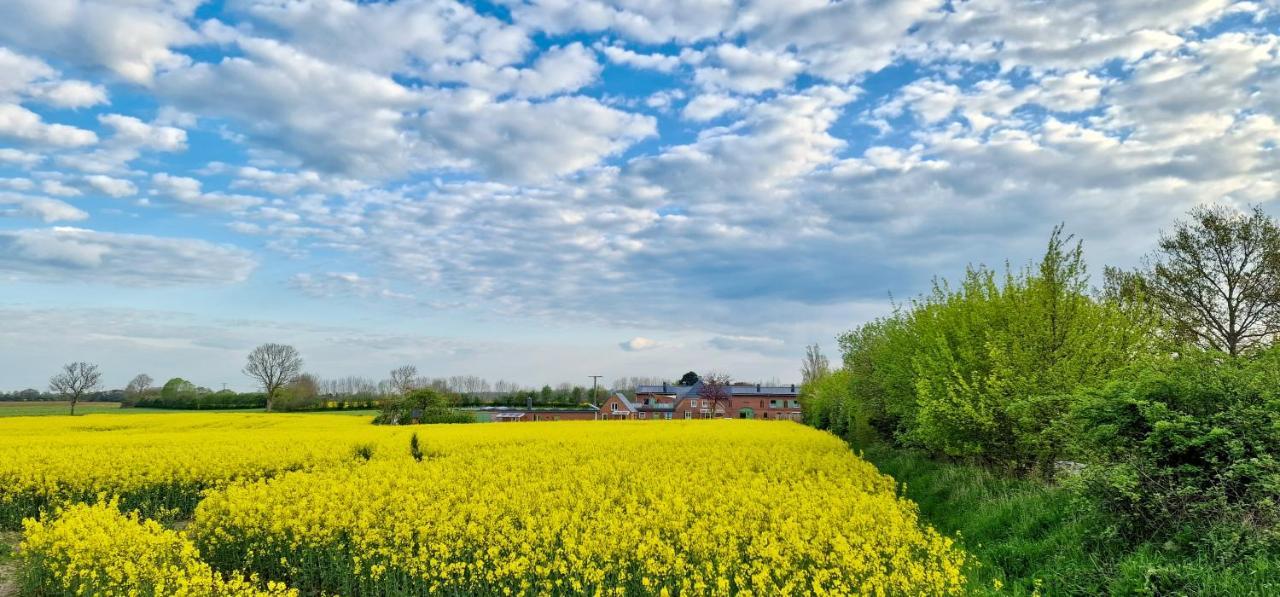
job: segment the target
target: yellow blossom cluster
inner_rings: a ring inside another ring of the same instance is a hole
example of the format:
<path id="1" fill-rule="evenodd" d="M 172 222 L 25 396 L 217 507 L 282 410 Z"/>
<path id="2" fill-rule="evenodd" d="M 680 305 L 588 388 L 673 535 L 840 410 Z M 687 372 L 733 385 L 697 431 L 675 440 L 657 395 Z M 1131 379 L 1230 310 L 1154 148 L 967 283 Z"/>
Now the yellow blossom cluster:
<path id="1" fill-rule="evenodd" d="M 67 504 L 98 501 L 101 496 L 118 498 L 122 508 L 162 519 L 189 516 L 204 491 L 238 481 L 263 478 L 288 471 L 309 470 L 347 460 L 354 444 L 390 440 L 408 432 L 371 426 L 366 416 L 245 413 L 176 413 L 172 414 L 104 414 L 79 417 L 0 417 L 0 529 L 18 529 L 22 520 Z"/>
<path id="2" fill-rule="evenodd" d="M 962 591 L 964 555 L 951 541 L 919 523 L 914 505 L 896 495 L 894 482 L 854 455 L 835 437 L 794 423 L 722 420 L 663 422 L 575 422 L 418 427 L 426 456 L 421 462 L 410 457 L 407 444 L 382 443 L 371 459 L 228 486 L 203 500 L 188 531 L 203 554 L 218 568 L 243 570 L 286 583 L 310 594 L 597 594 L 626 595 L 955 594 Z"/>
<path id="3" fill-rule="evenodd" d="M 25 521 L 24 539 L 19 550 L 23 563 L 23 583 L 29 593 L 44 595 L 143 596 L 208 597 L 277 597 L 296 596 L 297 592 L 278 582 L 259 583 L 256 577 L 224 576 L 202 561 L 196 548 L 184 537 L 152 521 L 121 514 L 114 503 L 78 504 L 70 506 L 47 522 Z"/>

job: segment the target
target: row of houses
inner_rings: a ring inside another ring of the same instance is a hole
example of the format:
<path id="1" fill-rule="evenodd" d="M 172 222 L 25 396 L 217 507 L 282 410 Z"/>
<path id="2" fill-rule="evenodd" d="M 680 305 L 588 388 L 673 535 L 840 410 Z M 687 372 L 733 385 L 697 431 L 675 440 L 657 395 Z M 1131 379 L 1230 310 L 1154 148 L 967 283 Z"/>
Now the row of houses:
<path id="1" fill-rule="evenodd" d="M 724 418 L 783 420 L 800 421 L 802 416 L 797 386 L 732 385 L 724 387 L 726 396 L 716 402 L 703 397 L 702 382 L 687 386 L 669 384 L 638 386 L 633 399 L 621 393 L 614 393 L 598 407 L 590 406 L 579 408 L 498 408 L 483 409 L 488 419 L 497 422 L 521 422 L 575 420 L 670 420 Z"/>

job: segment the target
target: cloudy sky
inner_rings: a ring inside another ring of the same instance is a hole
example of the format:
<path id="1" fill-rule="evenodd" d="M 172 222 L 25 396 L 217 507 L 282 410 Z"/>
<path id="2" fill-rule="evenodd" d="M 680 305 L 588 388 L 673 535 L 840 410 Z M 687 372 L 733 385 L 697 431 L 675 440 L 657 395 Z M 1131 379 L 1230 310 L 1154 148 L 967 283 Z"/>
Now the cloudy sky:
<path id="1" fill-rule="evenodd" d="M 246 351 L 262 341 L 293 342 L 319 375 L 381 375 L 407 361 L 429 375 L 474 374 L 535 384 L 718 368 L 742 379 L 795 378 L 804 344 L 819 340 L 832 352 L 835 333 L 886 311 L 890 299 L 920 293 L 934 274 L 955 275 L 967 263 L 1030 260 L 1058 221 L 1085 239 L 1091 263 L 1133 264 L 1177 215 L 1199 202 L 1269 203 L 1280 187 L 1280 2 L 1214 0 L 974 1 L 786 0 L 540 0 L 356 2 L 337 0 L 5 0 L 0 9 L 0 390 L 42 386 L 58 364 L 71 360 L 99 361 L 113 387 L 144 371 L 161 380 L 178 374 L 208 386 L 249 387 L 239 370 Z"/>

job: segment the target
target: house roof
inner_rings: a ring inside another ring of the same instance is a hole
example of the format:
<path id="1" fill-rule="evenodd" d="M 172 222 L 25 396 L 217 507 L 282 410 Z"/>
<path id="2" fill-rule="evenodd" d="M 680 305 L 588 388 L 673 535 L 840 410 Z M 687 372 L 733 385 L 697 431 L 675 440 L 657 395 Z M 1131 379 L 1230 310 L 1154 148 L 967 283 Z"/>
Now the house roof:
<path id="1" fill-rule="evenodd" d="M 794 396 L 798 395 L 799 387 L 795 385 L 783 386 L 737 385 L 726 386 L 727 393 L 734 396 L 749 395 L 763 395 Z M 669 394 L 680 398 L 697 396 L 703 384 L 700 381 L 690 386 L 681 386 L 670 384 L 664 385 L 645 385 L 637 386 L 636 394 Z"/>

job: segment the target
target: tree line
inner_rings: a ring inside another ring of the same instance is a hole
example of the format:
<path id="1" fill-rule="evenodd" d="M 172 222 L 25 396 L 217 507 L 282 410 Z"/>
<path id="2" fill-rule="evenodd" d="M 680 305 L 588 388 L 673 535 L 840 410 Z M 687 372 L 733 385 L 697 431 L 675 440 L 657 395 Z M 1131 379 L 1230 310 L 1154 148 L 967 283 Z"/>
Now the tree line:
<path id="1" fill-rule="evenodd" d="M 929 292 L 893 308 L 893 313 L 840 334 L 841 366 L 833 371 L 815 348 L 805 357 L 802 399 L 807 422 L 846 437 L 857 446 L 884 446 L 921 452 L 937 459 L 976 464 L 1011 476 L 1063 485 L 1081 498 L 1090 519 L 1100 520 L 1096 536 L 1125 545 L 1155 545 L 1174 553 L 1211 554 L 1225 562 L 1254 550 L 1280 547 L 1280 412 L 1280 226 L 1257 207 L 1242 213 L 1225 207 L 1199 207 L 1164 233 L 1137 269 L 1104 268 L 1100 286 L 1091 285 L 1080 240 L 1055 227 L 1040 260 L 1021 268 L 970 266 L 958 280 L 936 279 Z"/>

